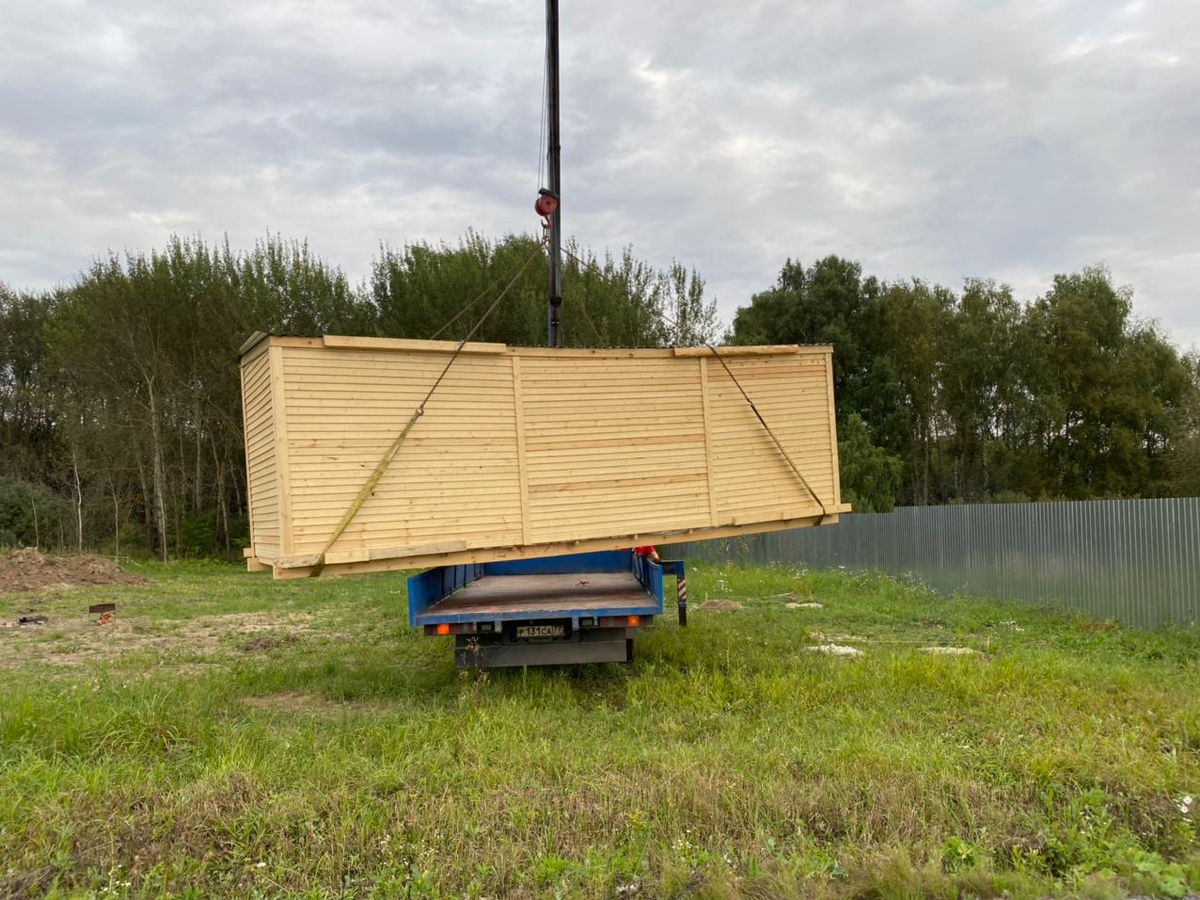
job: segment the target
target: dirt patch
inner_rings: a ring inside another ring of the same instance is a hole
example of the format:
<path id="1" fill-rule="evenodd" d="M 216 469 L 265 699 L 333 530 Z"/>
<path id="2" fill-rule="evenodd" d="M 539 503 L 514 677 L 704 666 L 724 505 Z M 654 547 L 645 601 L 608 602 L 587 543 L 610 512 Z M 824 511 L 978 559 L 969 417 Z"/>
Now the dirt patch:
<path id="1" fill-rule="evenodd" d="M 188 623 L 178 632 L 180 638 L 199 652 L 212 653 L 220 651 L 222 639 L 245 652 L 262 652 L 298 642 L 302 632 L 308 629 L 312 616 L 307 613 L 232 613 L 200 617 Z"/>
<path id="2" fill-rule="evenodd" d="M 0 877 L 0 898 L 8 898 L 31 897 L 39 895 L 53 883 L 57 870 L 52 866 L 47 866 L 24 872 L 11 870 L 5 877 Z"/>
<path id="3" fill-rule="evenodd" d="M 297 692 L 285 692 L 277 694 L 264 696 L 245 697 L 242 701 L 245 705 L 252 708 L 270 711 L 296 713 L 309 712 L 318 707 L 326 705 L 327 701 L 322 697 L 316 694 Z"/>
<path id="4" fill-rule="evenodd" d="M 827 635 L 819 631 L 813 631 L 808 633 L 811 638 L 819 643 L 835 643 L 840 642 L 844 643 L 867 642 L 871 639 L 851 634 L 835 634 Z"/>
<path id="5" fill-rule="evenodd" d="M 738 611 L 743 609 L 743 605 L 736 601 L 720 599 L 714 599 L 705 601 L 696 608 L 701 611 L 715 611 L 719 612 L 728 611 Z"/>
<path id="6" fill-rule="evenodd" d="M 238 646 L 245 652 L 259 652 L 268 651 L 289 644 L 293 644 L 299 641 L 299 635 L 292 633 L 284 634 L 259 634 L 244 641 Z"/>
<path id="7" fill-rule="evenodd" d="M 46 588 L 62 589 L 85 586 L 116 584 L 145 584 L 147 579 L 123 571 L 111 561 L 95 556 L 46 557 L 34 548 L 25 548 L 0 559 L 0 593 L 36 590 Z"/>
<path id="8" fill-rule="evenodd" d="M 188 622 L 160 621 L 150 625 L 143 617 L 121 616 L 119 609 L 117 617 L 107 625 L 98 625 L 95 617 L 76 612 L 69 615 L 50 615 L 48 624 L 38 626 L 0 630 L 0 668 L 14 668 L 37 662 L 60 666 L 76 666 L 102 660 L 115 659 L 132 652 L 151 652 L 158 655 L 160 665 L 193 665 L 204 661 L 202 657 L 220 658 L 234 648 L 252 653 L 294 644 L 310 626 L 313 617 L 306 613 L 271 614 L 259 613 L 238 613 L 204 616 Z"/>
<path id="9" fill-rule="evenodd" d="M 940 646 L 935 646 L 921 647 L 921 652 L 937 655 L 975 655 L 978 651 L 972 648 L 957 646 Z"/>
<path id="10" fill-rule="evenodd" d="M 849 657 L 854 657 L 863 656 L 862 651 L 852 647 L 834 644 L 821 644 L 819 645 L 806 648 L 810 651 L 823 653 L 829 655 Z"/>

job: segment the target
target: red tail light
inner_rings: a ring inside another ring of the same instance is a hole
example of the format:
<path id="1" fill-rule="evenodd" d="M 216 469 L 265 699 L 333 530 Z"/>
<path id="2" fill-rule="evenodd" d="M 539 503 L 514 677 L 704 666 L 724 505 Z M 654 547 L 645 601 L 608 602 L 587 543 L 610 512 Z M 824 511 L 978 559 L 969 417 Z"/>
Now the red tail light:
<path id="1" fill-rule="evenodd" d="M 445 635 L 471 633 L 475 633 L 477 629 L 476 623 L 443 623 L 424 625 L 424 633 L 427 635 Z"/>
<path id="2" fill-rule="evenodd" d="M 631 615 L 627 616 L 612 616 L 600 617 L 597 619 L 596 626 L 602 628 L 638 627 L 643 624 L 643 616 L 639 615 Z"/>

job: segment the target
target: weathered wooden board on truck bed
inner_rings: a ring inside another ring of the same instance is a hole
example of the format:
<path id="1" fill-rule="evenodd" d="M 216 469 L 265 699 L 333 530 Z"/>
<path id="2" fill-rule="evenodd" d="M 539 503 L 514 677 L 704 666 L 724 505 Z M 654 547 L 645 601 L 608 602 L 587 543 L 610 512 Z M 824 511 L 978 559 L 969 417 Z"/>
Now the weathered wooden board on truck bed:
<path id="1" fill-rule="evenodd" d="M 659 544 L 836 522 L 841 504 L 833 407 L 831 347 L 721 347 L 719 360 L 709 348 L 598 350 L 514 348 L 499 344 L 467 343 L 385 473 L 315 570 L 329 540 L 373 471 L 455 351 L 456 342 L 342 337 L 305 338 L 258 335 L 245 345 L 241 364 L 252 545 L 246 552 L 251 567 L 273 566 L 276 578 L 369 571 Z M 739 384 L 754 401 L 786 453 L 781 452 L 742 395 Z"/>

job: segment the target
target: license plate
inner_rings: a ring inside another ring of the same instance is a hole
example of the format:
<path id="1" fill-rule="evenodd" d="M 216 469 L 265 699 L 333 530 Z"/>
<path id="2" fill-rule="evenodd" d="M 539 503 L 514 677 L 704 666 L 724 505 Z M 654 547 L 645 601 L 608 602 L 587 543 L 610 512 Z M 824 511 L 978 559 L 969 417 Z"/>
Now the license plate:
<path id="1" fill-rule="evenodd" d="M 519 639 L 532 638 L 555 638 L 565 636 L 565 627 L 562 625 L 541 624 L 543 625 L 525 625 L 516 627 L 516 637 Z"/>

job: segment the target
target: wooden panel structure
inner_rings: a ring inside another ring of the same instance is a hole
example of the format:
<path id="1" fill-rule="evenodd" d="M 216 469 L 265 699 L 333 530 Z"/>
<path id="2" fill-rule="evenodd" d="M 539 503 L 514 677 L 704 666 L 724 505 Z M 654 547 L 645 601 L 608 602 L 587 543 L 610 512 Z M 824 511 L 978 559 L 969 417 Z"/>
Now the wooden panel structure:
<path id="1" fill-rule="evenodd" d="M 269 560 L 277 559 L 281 555 L 279 501 L 280 487 L 276 462 L 277 453 L 273 396 L 268 347 L 261 345 L 242 359 L 242 382 L 245 449 L 247 463 L 250 524 L 255 554 Z"/>
<path id="2" fill-rule="evenodd" d="M 834 523 L 841 512 L 832 399 L 831 347 L 746 347 L 682 349 L 659 350 L 555 350 L 477 343 L 465 345 L 380 480 L 332 546 L 330 539 L 379 463 L 451 358 L 455 342 L 342 337 L 304 338 L 257 335 L 243 347 L 242 376 L 251 516 L 250 567 L 273 566 L 276 577 L 296 577 L 559 554 Z M 786 453 L 780 451 L 738 387 L 749 393 Z M 814 498 L 788 463 L 789 457 L 818 497 Z"/>

